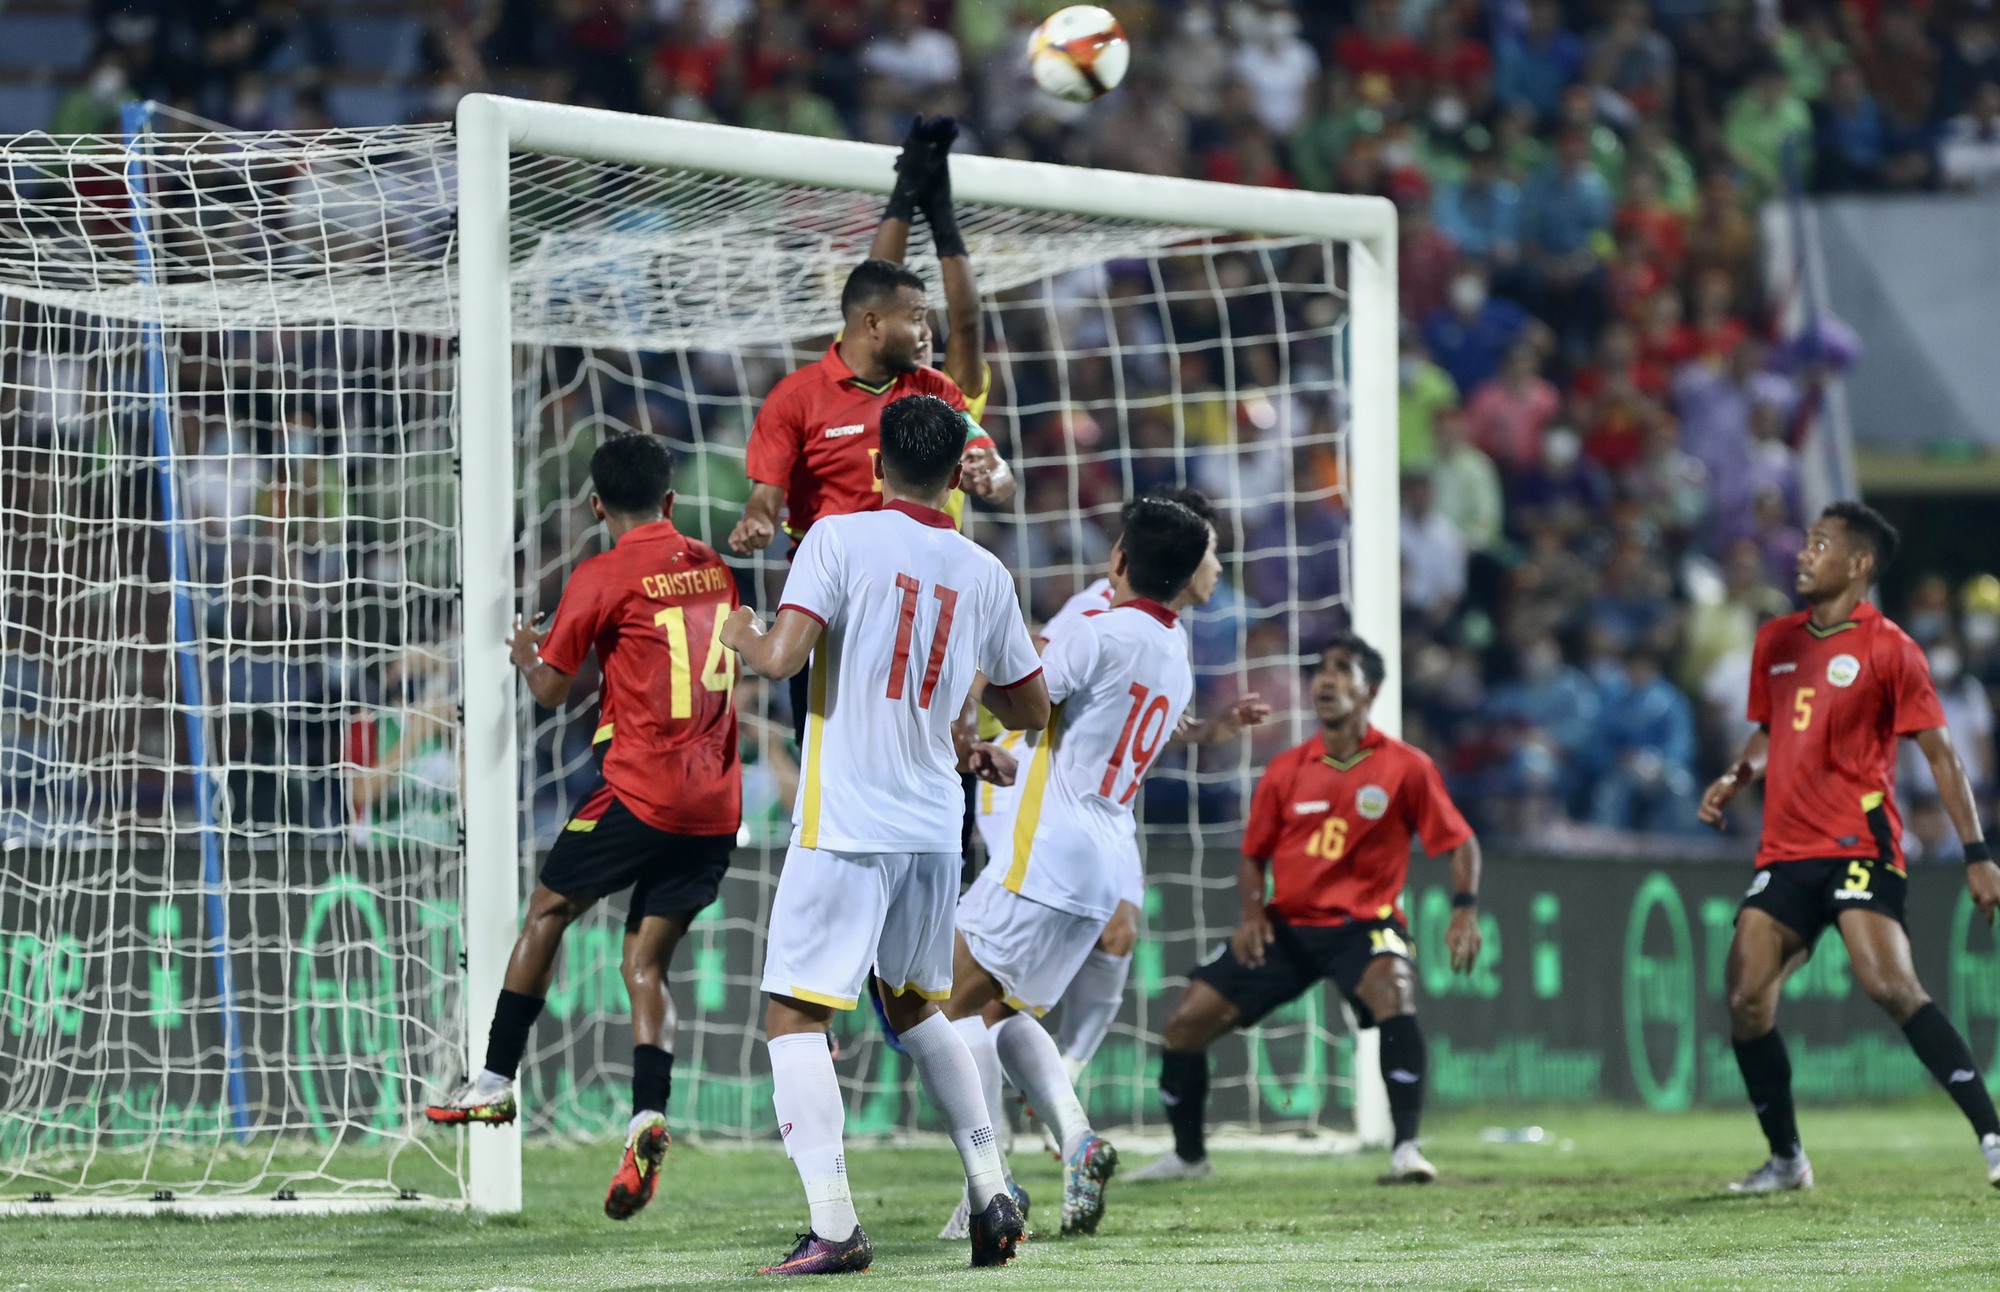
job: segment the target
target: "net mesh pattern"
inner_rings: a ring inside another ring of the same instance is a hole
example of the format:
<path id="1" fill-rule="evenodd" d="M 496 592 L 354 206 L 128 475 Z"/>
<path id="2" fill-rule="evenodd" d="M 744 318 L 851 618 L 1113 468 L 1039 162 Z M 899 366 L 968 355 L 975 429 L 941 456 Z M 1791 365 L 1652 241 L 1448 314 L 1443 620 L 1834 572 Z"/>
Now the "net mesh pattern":
<path id="1" fill-rule="evenodd" d="M 0 893 L 0 1194 L 459 1194 L 462 1140 L 424 1128 L 422 1103 L 482 1057 L 462 1053 L 457 920 L 462 883 L 453 252 L 456 168 L 446 127 L 377 130 L 0 142 L 0 823 L 9 851 Z M 1310 716 L 1296 659 L 1346 615 L 1345 470 L 1345 300 L 1336 245 L 976 206 L 960 213 L 985 295 L 994 387 L 983 419 L 1022 481 L 1007 506 L 971 508 L 966 529 L 1008 563 L 1037 622 L 1104 570 L 1119 503 L 1152 484 L 1196 484 L 1219 500 L 1227 574 L 1215 599 L 1189 617 L 1202 714 L 1258 690 L 1279 715 L 1250 739 L 1164 757 L 1145 799 L 1153 884 L 1131 1001 L 1083 1084 L 1104 1124 L 1155 1122 L 1145 1055 L 1185 970 L 1227 933 L 1235 846 L 1255 766 L 1305 733 Z M 720 547 L 744 500 L 743 448 L 763 393 L 829 344 L 844 272 L 867 251 L 880 200 L 836 191 L 541 157 L 516 157 L 511 178 L 519 585 L 524 613 L 553 611 L 567 574 L 604 542 L 588 508 L 590 453 L 605 435 L 642 429 L 672 443 L 681 529 Z M 675 966 L 680 1028 L 673 1117 L 698 1135 L 749 1137 L 771 1128 L 756 978 L 796 771 L 783 688 L 742 681 L 748 823 L 721 901 L 698 917 Z M 631 1054 L 619 960 L 623 905 L 613 899 L 572 929 L 523 1070 L 530 1129 L 592 1135 L 623 1126 Z M 1244 1062 L 1218 1065 L 1217 1108 L 1260 1127 L 1343 1122 L 1345 1034 L 1336 1004 L 1314 996 L 1255 1033 Z M 561 712 L 521 703 L 523 892 L 538 853 L 591 786 L 596 678 L 588 669 Z M 838 1022 L 854 1134 L 932 1125 L 903 1063 L 863 1016 Z M 785 563 L 779 549 L 736 564 L 751 599 L 774 606 Z M 919 232 L 910 263 L 935 282 L 935 260 Z"/>

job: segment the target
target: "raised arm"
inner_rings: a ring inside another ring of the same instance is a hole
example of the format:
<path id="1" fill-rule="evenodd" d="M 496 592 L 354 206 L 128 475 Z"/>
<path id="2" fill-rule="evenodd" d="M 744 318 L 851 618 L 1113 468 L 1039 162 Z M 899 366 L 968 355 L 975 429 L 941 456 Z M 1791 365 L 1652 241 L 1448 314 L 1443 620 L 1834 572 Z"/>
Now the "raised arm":
<path id="1" fill-rule="evenodd" d="M 727 539 L 732 551 L 740 556 L 767 548 L 776 535 L 778 514 L 786 496 L 785 490 L 773 484 L 753 483 L 743 514 Z"/>
<path id="2" fill-rule="evenodd" d="M 1946 727 L 1938 727 L 1918 732 L 1915 738 L 1934 775 L 1942 804 L 1961 840 L 1967 861 L 1967 883 L 1977 909 L 1990 926 L 1995 919 L 1995 908 L 2000 906 L 2000 866 L 1995 865 L 1984 837 L 1970 780 Z"/>
<path id="3" fill-rule="evenodd" d="M 746 606 L 738 606 L 725 621 L 719 636 L 723 646 L 737 653 L 744 663 L 761 676 L 772 679 L 787 679 L 803 669 L 823 631 L 823 625 L 811 615 L 790 607 L 780 608 L 774 626 L 768 632 L 759 627 L 755 612 Z"/>

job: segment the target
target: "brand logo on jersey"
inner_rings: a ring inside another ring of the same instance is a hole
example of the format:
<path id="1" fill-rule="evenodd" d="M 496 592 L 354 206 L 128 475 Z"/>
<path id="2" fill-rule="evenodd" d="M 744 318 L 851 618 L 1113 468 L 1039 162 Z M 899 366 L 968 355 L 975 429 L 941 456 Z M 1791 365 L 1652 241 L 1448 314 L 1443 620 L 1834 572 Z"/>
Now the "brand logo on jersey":
<path id="1" fill-rule="evenodd" d="M 1834 897 L 1837 901 L 1842 900 L 1850 901 L 1871 899 L 1873 895 L 1871 890 L 1867 888 L 1843 888 L 1835 890 Z"/>
<path id="2" fill-rule="evenodd" d="M 1356 812 L 1365 819 L 1376 820 L 1384 817 L 1389 805 L 1389 791 L 1378 785 L 1370 784 L 1362 787 L 1357 791 L 1355 798 Z"/>
<path id="3" fill-rule="evenodd" d="M 1772 665 L 1769 669 L 1769 675 L 1774 676 L 1795 672 L 1798 666 L 1796 662 L 1786 662 Z"/>
<path id="4" fill-rule="evenodd" d="M 1313 800 L 1294 803 L 1294 813 L 1301 815 L 1311 815 L 1324 813 L 1330 809 L 1331 805 L 1328 800 Z"/>
<path id="5" fill-rule="evenodd" d="M 1828 662 L 1826 673 L 1827 680 L 1831 685 L 1844 688 L 1853 684 L 1859 676 L 1860 662 L 1854 655 L 1842 654 L 1834 657 Z"/>
<path id="6" fill-rule="evenodd" d="M 864 433 L 867 428 L 865 424 L 854 424 L 852 425 L 834 426 L 826 428 L 822 435 L 828 439 L 848 437 Z"/>
<path id="7" fill-rule="evenodd" d="M 1771 874 L 1768 870 L 1758 871 L 1745 895 L 1754 896 L 1765 890 L 1771 882 Z"/>

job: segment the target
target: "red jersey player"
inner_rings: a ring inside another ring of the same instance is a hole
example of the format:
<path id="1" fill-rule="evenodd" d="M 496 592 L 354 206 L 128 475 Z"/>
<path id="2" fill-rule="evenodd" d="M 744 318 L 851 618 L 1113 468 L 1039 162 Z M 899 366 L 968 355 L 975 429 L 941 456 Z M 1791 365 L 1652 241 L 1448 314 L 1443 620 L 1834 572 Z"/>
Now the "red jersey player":
<path id="1" fill-rule="evenodd" d="M 1757 726 L 1735 768 L 1708 787 L 1699 812 L 1704 823 L 1723 825 L 1723 810 L 1740 788 L 1762 776 L 1766 783 L 1764 820 L 1755 878 L 1741 906 L 1726 966 L 1727 997 L 1736 1057 L 1772 1156 L 1730 1190 L 1756 1194 L 1811 1187 L 1814 1175 L 1799 1140 L 1792 1099 L 1789 1056 L 1774 1024 L 1780 989 L 1829 926 L 1838 927 L 1860 986 L 1902 1027 L 1913 1049 L 1962 1109 L 1979 1137 L 1991 1182 L 2000 1188 L 2000 1120 L 1967 1043 L 1915 978 L 1903 916 L 1907 880 L 1894 795 L 1897 740 L 1913 737 L 1931 765 L 1944 805 L 1965 846 L 1968 885 L 1979 912 L 1990 923 L 2000 899 L 2000 875 L 1985 844 L 1970 784 L 1950 739 L 1922 650 L 1863 597 L 1894 555 L 1899 535 L 1881 515 L 1857 501 L 1829 505 L 1809 531 L 1797 563 L 1796 589 L 1810 609 L 1765 624 L 1754 647 L 1747 716 Z"/>
<path id="2" fill-rule="evenodd" d="M 740 825 L 741 783 L 733 693 L 736 657 L 720 645 L 720 627 L 739 599 L 733 575 L 710 547 L 679 534 L 670 521 L 672 458 L 664 442 L 646 434 L 607 439 L 591 458 L 592 506 L 614 545 L 574 570 L 550 628 L 517 627 L 508 644 L 538 704 L 562 705 L 586 654 L 595 648 L 604 679 L 598 733 L 601 783 L 567 823 L 550 850 L 507 969 L 482 1072 L 426 1112 L 432 1121 L 506 1123 L 516 1117 L 515 1079 L 530 1028 L 544 1005 L 562 936 L 599 898 L 630 888 L 621 971 L 633 1006 L 633 1112 L 625 1152 L 604 1204 L 611 1219 L 626 1219 L 650 1201 L 669 1140 L 664 1112 L 671 1087 L 673 1010 L 667 967 L 693 916 L 715 900 Z"/>
<path id="3" fill-rule="evenodd" d="M 1369 726 L 1368 713 L 1386 671 L 1379 652 L 1351 633 L 1327 645 L 1311 689 L 1321 732 L 1271 761 L 1257 787 L 1243 841 L 1239 881 L 1242 917 L 1226 949 L 1199 968 L 1165 1021 L 1160 1088 L 1175 1140 L 1175 1151 L 1132 1176 L 1135 1181 L 1209 1176 L 1203 1137 L 1208 1047 L 1233 1028 L 1249 1026 L 1329 978 L 1352 1005 L 1360 1025 L 1379 1028 L 1381 1064 L 1394 1124 L 1393 1179 L 1428 1182 L 1437 1175 L 1417 1146 L 1427 1054 L 1414 1012 L 1414 985 L 1407 925 L 1400 907 L 1413 837 L 1433 856 L 1449 856 L 1455 897 L 1446 940 L 1454 970 L 1471 970 L 1482 943 L 1474 912 L 1481 865 L 1478 843 L 1426 754 Z M 1266 867 L 1273 886 L 1267 903 Z"/>

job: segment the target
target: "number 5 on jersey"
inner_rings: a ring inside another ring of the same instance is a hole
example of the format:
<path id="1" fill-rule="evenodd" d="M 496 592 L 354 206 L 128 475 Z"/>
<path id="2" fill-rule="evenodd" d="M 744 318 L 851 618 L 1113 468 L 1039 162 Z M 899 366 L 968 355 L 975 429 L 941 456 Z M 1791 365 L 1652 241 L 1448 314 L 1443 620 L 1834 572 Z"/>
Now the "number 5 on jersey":
<path id="1" fill-rule="evenodd" d="M 692 670 L 685 606 L 670 606 L 656 612 L 654 624 L 665 629 L 671 660 L 669 701 L 671 718 L 684 719 L 693 717 Z M 735 680 L 736 655 L 721 645 L 720 634 L 726 615 L 723 607 L 715 606 L 712 615 L 712 628 L 700 681 L 704 689 L 711 692 L 732 692 Z"/>

